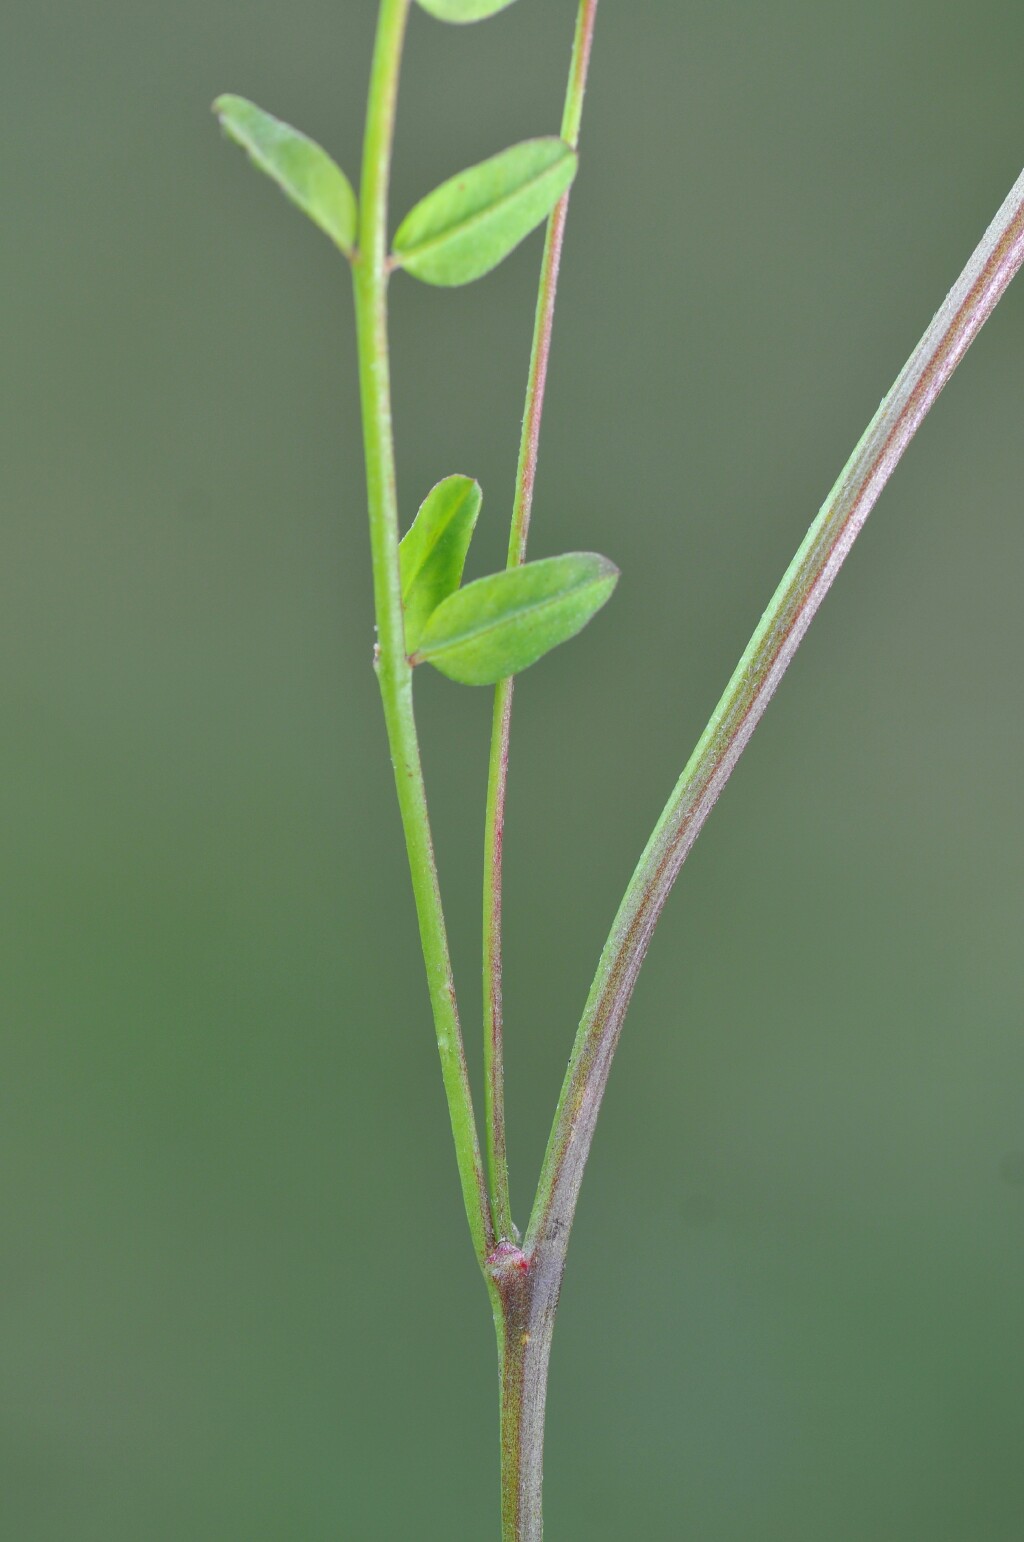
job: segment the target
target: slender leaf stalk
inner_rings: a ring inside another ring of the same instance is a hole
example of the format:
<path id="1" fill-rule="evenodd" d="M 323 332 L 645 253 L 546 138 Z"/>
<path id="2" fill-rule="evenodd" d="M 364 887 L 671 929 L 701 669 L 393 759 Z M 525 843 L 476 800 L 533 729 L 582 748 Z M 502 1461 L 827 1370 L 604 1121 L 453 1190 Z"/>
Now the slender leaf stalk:
<path id="1" fill-rule="evenodd" d="M 513 686 L 512 677 L 498 684 L 495 693 L 485 815 L 485 864 L 483 898 L 483 961 L 485 1120 L 489 1184 L 497 1237 L 518 1241 L 511 1213 L 504 1096 L 502 938 L 503 844 Z M 558 282 L 570 194 L 566 193 L 556 206 L 548 222 L 539 287 L 507 561 L 509 569 L 524 563 L 531 516 Z M 580 0 L 560 137 L 576 149 L 578 145 L 598 0 Z"/>
<path id="2" fill-rule="evenodd" d="M 779 585 L 661 816 L 629 884 L 598 965 L 564 1081 L 524 1247 L 531 1269 L 538 1268 L 556 1294 L 582 1177 L 624 1016 L 655 926 L 680 869 L 869 514 L 925 416 L 1024 261 L 1024 178 L 1022 174 L 862 437 Z"/>
<path id="3" fill-rule="evenodd" d="M 368 500 L 378 638 L 375 665 L 380 688 L 406 844 L 434 1021 L 465 1207 L 476 1254 L 482 1268 L 495 1240 L 462 1038 L 430 829 L 412 696 L 412 671 L 405 650 L 398 548 L 399 529 L 390 387 L 387 297 L 387 211 L 401 55 L 411 0 L 381 0 L 367 108 L 360 204 L 361 232 L 353 267 Z"/>

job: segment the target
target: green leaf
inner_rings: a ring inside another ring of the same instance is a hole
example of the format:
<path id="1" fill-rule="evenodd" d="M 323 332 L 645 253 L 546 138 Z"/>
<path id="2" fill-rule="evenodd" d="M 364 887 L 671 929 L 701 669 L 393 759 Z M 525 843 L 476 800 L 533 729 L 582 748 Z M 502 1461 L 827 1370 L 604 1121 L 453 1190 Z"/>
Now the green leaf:
<path id="1" fill-rule="evenodd" d="M 421 7 L 434 17 L 441 20 L 456 23 L 467 23 L 489 18 L 507 7 L 513 0 L 420 0 Z"/>
<path id="2" fill-rule="evenodd" d="M 524 670 L 551 649 L 575 635 L 608 600 L 618 579 L 618 569 L 604 557 L 591 553 L 574 553 L 533 562 L 469 583 L 441 603 L 426 622 L 412 663 L 428 662 L 450 678 L 464 684 L 489 685 Z"/>
<path id="3" fill-rule="evenodd" d="M 400 544 L 401 585 L 405 619 L 406 652 L 412 653 L 417 646 L 425 624 L 438 605 L 456 591 L 460 585 L 467 552 L 482 502 L 480 485 L 470 477 L 456 475 L 447 478 L 433 488 L 421 506 L 413 523 Z"/>
<path id="4" fill-rule="evenodd" d="M 435 285 L 456 286 L 475 280 L 494 268 L 549 215 L 555 204 L 570 185 L 577 169 L 577 157 L 573 149 L 558 138 L 541 138 L 520 143 L 446 181 L 417 204 L 401 223 L 394 240 L 394 260 L 418 279 Z"/>
<path id="5" fill-rule="evenodd" d="M 242 97 L 228 94 L 217 99 L 213 106 L 227 135 L 246 150 L 255 165 L 273 179 L 289 198 L 321 228 L 347 256 L 351 256 L 356 240 L 358 212 L 355 194 L 347 178 L 323 148 L 303 134 Z"/>

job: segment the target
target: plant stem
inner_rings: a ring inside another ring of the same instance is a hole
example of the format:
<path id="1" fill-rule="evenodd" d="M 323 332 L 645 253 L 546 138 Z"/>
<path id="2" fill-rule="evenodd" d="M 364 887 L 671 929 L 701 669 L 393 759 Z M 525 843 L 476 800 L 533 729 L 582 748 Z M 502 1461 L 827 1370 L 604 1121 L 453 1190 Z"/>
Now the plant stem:
<path id="1" fill-rule="evenodd" d="M 502 1472 L 501 1507 L 503 1542 L 542 1542 L 542 1482 L 544 1421 L 548 1368 L 557 1296 L 546 1289 L 543 1274 L 514 1244 L 501 1242 L 491 1256 L 490 1269 L 500 1364 L 500 1415 Z"/>
<path id="2" fill-rule="evenodd" d="M 540 1258 L 560 1275 L 582 1177 L 625 1012 L 657 920 L 684 861 L 871 510 L 925 416 L 1024 261 L 1024 173 L 1012 189 L 951 292 L 867 428 L 776 591 L 659 820 L 629 884 L 598 965 L 565 1078 L 524 1247 L 531 1263 Z"/>
<path id="3" fill-rule="evenodd" d="M 496 686 L 486 800 L 483 908 L 483 966 L 485 1119 L 490 1194 L 497 1237 L 518 1241 L 511 1214 L 504 1100 L 502 965 L 502 902 L 503 842 L 513 688 L 511 677 Z M 539 287 L 507 561 L 509 569 L 524 563 L 532 509 L 557 288 L 570 193 L 564 194 L 548 221 Z M 580 0 L 560 137 L 577 148 L 589 64 L 598 0 Z"/>
<path id="4" fill-rule="evenodd" d="M 368 501 L 378 642 L 375 660 L 407 849 L 421 941 L 464 1202 L 474 1247 L 482 1268 L 493 1245 L 494 1236 L 463 1045 L 430 828 L 412 697 L 412 670 L 406 656 L 398 553 L 399 527 L 391 404 L 387 302 L 387 210 L 401 54 L 411 0 L 381 0 L 370 82 L 362 168 L 360 245 L 353 264 Z"/>
<path id="5" fill-rule="evenodd" d="M 612 1061 L 631 993 L 656 923 L 680 868 L 870 511 L 931 406 L 1024 260 L 1024 177 L 1022 173 L 942 307 L 868 427 L 781 582 L 653 832 L 624 897 L 600 961 L 567 1070 L 523 1248 L 498 1249 L 491 1269 L 505 1308 L 498 1339 L 502 1350 L 503 1542 L 541 1542 L 541 1472 L 546 1381 L 555 1316 L 576 1203 Z"/>

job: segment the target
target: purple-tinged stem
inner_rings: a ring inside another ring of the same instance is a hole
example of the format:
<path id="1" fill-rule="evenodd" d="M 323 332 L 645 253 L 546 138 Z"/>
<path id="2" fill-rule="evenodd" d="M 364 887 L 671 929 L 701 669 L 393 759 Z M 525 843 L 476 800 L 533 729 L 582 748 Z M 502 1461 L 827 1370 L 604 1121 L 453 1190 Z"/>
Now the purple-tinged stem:
<path id="1" fill-rule="evenodd" d="M 511 1215 L 504 1102 L 502 970 L 502 898 L 503 842 L 513 688 L 511 677 L 496 686 L 486 805 L 483 916 L 483 972 L 486 1148 L 492 1209 L 498 1238 L 517 1238 Z M 509 569 L 524 563 L 531 516 L 558 282 L 569 201 L 568 191 L 550 216 L 543 255 L 507 561 Z M 580 0 L 561 134 L 566 142 L 577 148 L 598 0 Z"/>
<path id="2" fill-rule="evenodd" d="M 869 426 L 779 586 L 654 831 L 624 897 L 595 976 L 564 1082 L 524 1247 L 491 1256 L 491 1272 L 505 1308 L 499 1334 L 502 1351 L 503 1536 L 509 1542 L 541 1542 L 541 1469 L 545 1396 L 550 1347 L 570 1233 L 583 1174 L 625 1013 L 656 922 L 684 861 L 870 511 L 931 406 L 1024 260 L 1024 178 L 1022 174 L 942 307 Z"/>
<path id="3" fill-rule="evenodd" d="M 624 896 L 597 969 L 563 1085 L 524 1247 L 540 1289 L 557 1295 L 578 1195 L 613 1057 L 633 988 L 656 924 L 679 871 L 870 512 L 921 423 L 1024 261 L 1024 178 L 1021 174 L 932 323 L 875 415 L 820 512 L 764 614 L 647 845 Z"/>

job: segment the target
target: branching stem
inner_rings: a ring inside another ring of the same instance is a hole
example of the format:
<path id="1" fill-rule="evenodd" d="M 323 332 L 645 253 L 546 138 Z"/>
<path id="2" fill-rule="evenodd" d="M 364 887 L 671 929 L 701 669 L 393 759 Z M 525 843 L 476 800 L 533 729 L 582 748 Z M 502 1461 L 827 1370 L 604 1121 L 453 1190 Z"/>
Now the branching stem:
<path id="1" fill-rule="evenodd" d="M 563 1086 L 524 1247 L 529 1259 L 543 1258 L 545 1271 L 559 1278 L 584 1169 L 625 1013 L 655 926 L 680 869 L 878 497 L 932 405 L 1024 261 L 1024 178 L 1022 174 L 862 437 L 776 591 L 663 812 L 629 884 L 598 965 Z"/>
<path id="2" fill-rule="evenodd" d="M 552 1335 L 571 1228 L 583 1174 L 625 1013 L 656 922 L 684 861 L 865 520 L 916 431 L 1024 259 L 1024 178 L 1022 174 L 930 327 L 871 422 L 774 595 L 656 827 L 628 887 L 600 961 L 574 1045 L 523 1247 L 500 1247 L 491 1264 L 505 1306 L 498 1333 L 502 1354 L 503 1536 L 506 1542 L 542 1542 L 541 1489 L 544 1411 Z"/>
<path id="3" fill-rule="evenodd" d="M 928 411 L 1024 260 L 1024 174 L 1019 178 L 970 261 L 864 434 L 782 580 L 657 824 L 624 896 L 598 966 L 567 1070 L 523 1247 L 518 1246 L 510 1212 L 503 1092 L 501 972 L 501 878 L 512 681 L 496 691 L 488 785 L 484 949 L 487 1176 L 481 1156 L 456 1002 L 412 704 L 412 671 L 405 652 L 398 551 L 399 533 L 388 353 L 387 206 L 401 53 L 411 0 L 381 0 L 367 115 L 361 195 L 361 235 L 353 262 L 378 644 L 376 660 L 465 1207 L 477 1256 L 487 1281 L 497 1330 L 501 1376 L 502 1524 L 504 1542 L 542 1542 L 542 1455 L 547 1373 L 557 1303 L 579 1190 L 624 1016 L 653 931 L 678 872 L 873 506 Z M 551 216 L 543 260 L 508 558 L 509 568 L 525 560 L 568 197 Z M 598 0 L 581 0 L 563 128 L 565 139 L 576 144 Z"/>

